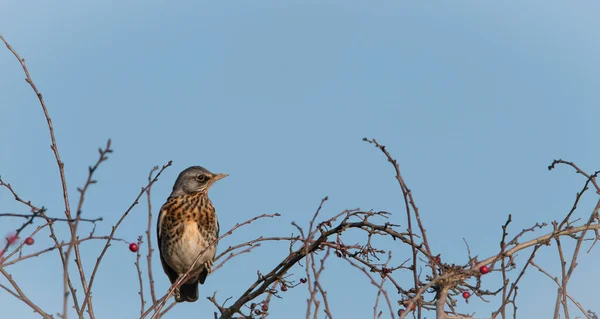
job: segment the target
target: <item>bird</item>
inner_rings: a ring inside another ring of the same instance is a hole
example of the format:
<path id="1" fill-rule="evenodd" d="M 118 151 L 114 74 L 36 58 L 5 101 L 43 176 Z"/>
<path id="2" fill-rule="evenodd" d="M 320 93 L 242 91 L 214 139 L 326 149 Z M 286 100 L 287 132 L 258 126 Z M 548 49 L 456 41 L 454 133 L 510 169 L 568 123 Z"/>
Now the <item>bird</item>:
<path id="1" fill-rule="evenodd" d="M 182 284 L 174 293 L 176 302 L 195 302 L 198 298 L 198 283 L 203 284 L 211 271 L 216 253 L 216 241 L 219 236 L 219 224 L 214 206 L 208 196 L 208 191 L 215 182 L 228 176 L 228 174 L 215 174 L 200 166 L 192 166 L 182 171 L 176 180 L 170 195 L 160 210 L 157 221 L 157 233 L 159 253 L 162 266 L 172 285 L 188 271 L 198 256 L 202 253 L 202 255 Z"/>

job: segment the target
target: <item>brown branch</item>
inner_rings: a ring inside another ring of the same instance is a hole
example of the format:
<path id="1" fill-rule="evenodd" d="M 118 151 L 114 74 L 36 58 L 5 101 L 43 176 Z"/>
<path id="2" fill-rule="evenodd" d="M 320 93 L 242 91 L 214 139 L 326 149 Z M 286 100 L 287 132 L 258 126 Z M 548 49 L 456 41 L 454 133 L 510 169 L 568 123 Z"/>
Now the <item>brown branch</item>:
<path id="1" fill-rule="evenodd" d="M 351 217 L 356 215 L 348 213 L 347 215 L 339 225 L 328 230 L 321 229 L 321 235 L 316 239 L 306 248 L 304 246 L 293 252 L 288 256 L 266 275 L 262 275 L 236 300 L 232 306 L 225 308 L 221 314 L 220 319 L 226 319 L 231 318 L 234 314 L 239 312 L 242 306 L 265 292 L 272 283 L 278 280 L 293 266 L 306 257 L 306 255 L 320 248 L 322 243 L 330 236 L 336 234 L 350 228 L 360 228 L 365 226 L 366 222 L 349 223 L 348 220 Z"/>
<path id="2" fill-rule="evenodd" d="M 500 313 L 503 319 L 507 318 L 506 317 L 506 306 L 505 308 L 507 297 L 507 289 L 509 280 L 507 279 L 506 266 L 506 258 L 501 258 L 501 267 L 503 287 L 502 290 L 502 304 L 500 308 Z M 507 229 L 509 225 L 512 221 L 512 216 L 510 213 L 506 222 L 502 227 L 502 239 L 500 244 L 501 250 L 499 255 L 502 256 L 506 248 L 506 238 L 508 234 Z"/>
<path id="3" fill-rule="evenodd" d="M 145 318 L 152 310 L 155 310 L 155 314 L 151 317 L 154 319 L 157 318 L 160 314 L 161 309 L 164 307 L 167 301 L 174 293 L 176 288 L 178 288 L 184 281 L 189 274 L 195 267 L 195 266 L 205 252 L 219 242 L 222 239 L 230 235 L 239 228 L 249 224 L 259 219 L 264 218 L 271 218 L 281 216 L 277 213 L 275 214 L 263 214 L 252 218 L 244 222 L 239 223 L 234 226 L 228 231 L 207 245 L 198 255 L 192 264 L 188 269 L 186 273 L 181 275 L 178 279 L 170 288 L 167 293 L 161 298 L 157 300 L 157 302 L 144 312 L 140 318 L 141 319 Z"/>
<path id="4" fill-rule="evenodd" d="M 10 184 L 6 183 L 0 178 L 0 185 L 8 189 L 14 197 L 15 200 L 29 207 L 34 213 L 33 216 L 38 214 L 44 218 L 48 221 L 48 226 L 50 230 L 50 238 L 54 241 L 55 245 L 58 249 L 57 251 L 61 259 L 63 267 L 67 261 L 64 256 L 62 248 L 63 246 L 59 242 L 54 229 L 53 224 L 50 219 L 46 216 L 44 207 L 39 208 L 32 204 L 31 201 L 27 201 L 20 197 L 16 192 L 11 186 Z M 75 293 L 76 291 L 72 285 L 70 278 L 67 275 L 67 283 L 72 296 L 74 301 L 74 306 L 79 313 L 77 298 Z M 32 217 L 30 220 L 23 225 L 21 230 L 31 222 L 36 217 Z M 0 253 L 3 253 L 7 247 L 3 250 Z"/>
<path id="5" fill-rule="evenodd" d="M 9 259 L 18 252 L 22 252 L 22 248 L 24 244 L 25 246 L 25 241 L 23 241 L 12 251 L 14 252 L 7 254 L 4 258 L 3 256 L 5 252 L 6 247 L 4 251 L 0 251 L 0 267 L 6 267 L 9 263 L 4 261 L 10 260 Z M 28 237 L 32 237 L 45 227 L 49 225 L 49 223 L 46 223 L 46 224 L 38 226 Z M 21 253 L 18 259 L 16 260 L 20 259 L 21 255 Z"/>
<path id="6" fill-rule="evenodd" d="M 10 254 L 5 258 L 5 262 L 0 264 L 0 266 L 5 267 L 5 268 L 23 260 L 39 256 L 43 254 L 60 248 L 72 244 L 69 242 L 61 243 L 57 246 L 53 246 L 39 251 L 31 254 L 21 256 L 13 260 L 7 261 L 16 251 Z M 77 240 L 78 244 L 90 240 L 107 240 L 109 236 L 90 236 L 85 238 Z M 114 242 L 115 241 L 127 242 L 124 239 L 118 238 L 113 238 Z M 34 233 L 38 231 L 36 230 Z"/>
<path id="7" fill-rule="evenodd" d="M 269 313 L 270 312 L 268 312 L 271 299 L 273 295 L 273 293 L 269 293 L 263 302 L 261 302 L 261 309 L 257 312 L 261 315 L 261 319 L 266 319 Z M 279 282 L 274 282 L 271 288 L 271 291 L 275 291 L 277 288 L 279 284 Z M 251 305 L 250 310 L 257 314 L 256 310 L 255 310 L 253 306 Z M 254 303 L 253 305 L 256 306 Z"/>
<path id="8" fill-rule="evenodd" d="M 73 250 L 75 253 L 75 261 L 79 274 L 81 283 L 83 288 L 84 294 L 88 294 L 88 287 L 80 252 L 77 243 L 77 232 L 79 224 L 81 220 L 82 211 L 86 193 L 90 186 L 97 182 L 93 178 L 93 173 L 97 170 L 101 163 L 108 159 L 108 154 L 113 152 L 110 146 L 112 141 L 108 139 L 105 149 L 99 148 L 99 157 L 95 165 L 89 167 L 86 181 L 83 187 L 77 189 L 80 195 L 77 207 L 75 222 L 69 222 L 71 229 L 71 240 L 64 255 L 65 260 L 69 262 L 71 253 Z M 68 269 L 69 263 L 67 262 L 63 264 L 63 271 L 65 275 L 64 286 L 64 292 L 65 292 L 63 309 L 66 309 L 68 305 Z M 93 318 L 93 310 L 90 306 L 90 317 Z M 78 302 L 75 298 L 73 302 Z M 80 318 L 83 313 L 79 313 Z M 66 216 L 70 218 L 70 214 Z"/>
<path id="9" fill-rule="evenodd" d="M 565 319 L 569 319 L 569 314 L 568 310 L 566 286 L 568 282 L 568 277 L 566 273 L 566 263 L 561 243 L 559 238 L 554 238 L 556 243 L 561 267 L 562 277 L 562 287 L 560 290 L 560 298 L 563 309 L 565 315 Z"/>
<path id="10" fill-rule="evenodd" d="M 395 316 L 391 301 L 390 302 L 389 296 L 387 290 L 384 289 L 383 284 L 383 280 L 382 283 L 377 283 L 372 275 L 363 267 L 354 262 L 349 258 L 344 256 L 343 258 L 352 266 L 358 269 L 364 274 L 365 274 L 370 281 L 371 284 L 375 286 L 378 290 L 378 294 L 381 293 L 385 298 L 389 308 L 390 312 L 390 318 L 394 319 L 396 317 Z"/>
<path id="11" fill-rule="evenodd" d="M 26 81 L 30 86 L 36 95 L 39 101 L 45 116 L 48 126 L 52 144 L 51 145 L 59 170 L 60 177 L 64 202 L 65 212 L 67 219 L 72 219 L 70 211 L 70 207 L 67 186 L 64 169 L 64 164 L 61 160 L 58 149 L 54 132 L 52 121 L 42 95 L 37 88 L 30 75 L 24 59 L 18 54 L 0 33 L 0 39 L 19 61 L 26 76 Z M 77 308 L 77 302 L 75 294 L 74 296 L 75 291 L 72 287 L 68 273 L 65 271 L 63 275 L 65 279 L 64 289 L 65 301 L 70 290 L 75 304 Z M 61 260 L 63 264 L 63 268 L 67 270 L 68 264 L 68 258 L 63 257 L 61 248 Z M 63 319 L 67 319 L 67 301 L 63 305 Z M 73 224 L 69 223 L 69 225 L 72 237 L 74 237 L 76 229 Z M 51 227 L 52 236 L 58 244 L 58 241 L 55 236 L 53 228 Z M 78 248 L 75 246 L 76 254 L 79 255 Z M 78 267 L 81 267 L 80 261 L 77 261 Z M 85 288 L 85 281 L 82 282 Z M 86 279 L 83 275 L 83 280 Z"/>
<path id="12" fill-rule="evenodd" d="M 514 296 L 512 302 L 515 307 L 515 317 L 516 315 L 516 305 L 514 305 L 514 298 L 516 298 L 517 285 L 523 277 L 530 263 L 533 263 L 536 253 L 541 247 L 541 245 L 536 245 L 533 250 L 527 262 L 517 277 L 515 281 L 511 286 L 511 288 L 508 292 L 508 294 L 503 294 L 502 304 L 498 310 L 492 313 L 491 319 L 496 318 L 499 313 L 502 313 L 502 310 L 505 309 L 505 305 L 509 303 L 510 296 Z M 507 279 L 503 283 L 503 289 L 502 287 L 503 293 L 508 284 Z"/>
<path id="13" fill-rule="evenodd" d="M 1 284 L 0 283 L 0 288 L 1 288 L 5 290 L 10 294 L 17 298 L 18 299 L 20 299 L 19 295 L 15 292 L 11 290 L 7 287 Z"/>
<path id="14" fill-rule="evenodd" d="M 445 306 L 448 293 L 448 288 L 446 287 L 442 287 L 437 295 L 436 306 L 436 319 L 445 319 L 447 318 L 445 310 Z"/>
<path id="15" fill-rule="evenodd" d="M 0 33 L 0 39 L 19 61 L 26 76 L 25 81 L 30 85 L 37 97 L 40 103 L 47 121 L 50 135 L 52 143 L 51 148 L 53 150 L 57 164 L 59 169 L 62 186 L 65 209 L 65 213 L 67 218 L 71 219 L 69 202 L 66 182 L 64 170 L 64 164 L 61 160 L 56 142 L 52 121 L 50 117 L 42 95 L 38 90 L 32 79 L 25 63 L 25 59 L 21 58 L 19 54 L 18 54 Z"/>
<path id="16" fill-rule="evenodd" d="M 557 159 L 559 160 L 555 160 L 548 166 L 548 170 L 551 170 L 555 168 L 556 164 L 564 164 L 573 167 L 576 171 L 577 173 L 582 175 L 592 182 L 596 189 L 598 195 L 599 194 L 600 196 L 600 187 L 597 183 L 596 181 L 596 177 L 599 172 L 595 172 L 593 175 L 588 174 L 577 166 L 577 165 L 572 162 L 565 161 L 561 159 Z"/>
<path id="17" fill-rule="evenodd" d="M 320 305 L 320 301 L 315 297 L 318 292 L 316 285 L 318 280 L 315 273 L 314 283 L 311 277 L 311 266 L 314 272 L 315 266 L 314 255 L 308 252 L 308 248 L 315 235 L 314 223 L 322 208 L 324 203 L 329 199 L 326 195 L 321 201 L 318 207 L 309 223 L 309 228 L 306 237 L 303 230 L 297 224 L 293 224 L 299 231 L 302 237 L 306 260 L 305 269 L 309 294 L 307 301 L 306 319 L 309 319 L 312 311 L 312 305 L 314 305 L 314 316 L 317 316 Z"/>
<path id="18" fill-rule="evenodd" d="M 8 213 L 0 213 L 0 217 L 11 217 L 30 218 L 34 219 L 37 218 L 41 218 L 51 222 L 61 221 L 62 222 L 74 222 L 76 219 L 59 218 L 49 217 L 45 215 L 37 214 L 30 214 Z M 80 218 L 79 221 L 86 222 L 94 223 L 96 222 L 103 221 L 103 217 L 99 217 L 101 218 L 89 219 Z"/>
<path id="19" fill-rule="evenodd" d="M 325 309 L 323 310 L 328 318 L 333 319 L 333 316 L 329 304 L 327 297 L 327 292 L 323 288 L 321 284 L 320 279 L 321 274 L 325 268 L 325 262 L 330 255 L 331 248 L 328 248 L 324 257 L 320 261 L 320 266 L 317 272 L 315 268 L 314 262 L 312 264 L 311 264 L 315 280 L 314 279 L 314 284 L 317 289 L 321 295 Z M 314 253 L 312 253 L 311 260 L 315 261 L 314 260 Z M 315 314 L 316 317 L 316 311 Z"/>
<path id="20" fill-rule="evenodd" d="M 162 318 L 163 316 L 177 305 L 177 303 L 178 302 L 174 301 L 172 303 L 163 310 L 157 318 Z"/>
<path id="21" fill-rule="evenodd" d="M 230 246 L 225 250 L 215 257 L 215 261 L 219 260 L 229 253 L 242 248 L 250 246 L 252 248 L 260 246 L 259 242 L 268 241 L 292 241 L 300 239 L 298 236 L 294 237 L 264 237 L 262 236 L 255 239 L 238 244 L 234 246 Z M 213 268 L 213 272 L 214 270 L 216 268 Z"/>
<path id="22" fill-rule="evenodd" d="M 20 227 L 16 229 L 14 233 L 9 236 L 6 241 L 5 247 L 1 250 L 0 251 L 0 256 L 1 258 L 4 254 L 4 253 L 8 251 L 8 248 L 18 240 L 21 233 L 27 226 L 33 224 L 34 217 L 36 214 L 40 214 L 44 211 L 43 210 L 39 210 L 41 211 L 36 212 L 30 217 L 29 217 L 27 221 L 20 226 Z M 47 224 L 43 226 L 45 226 L 49 224 L 48 222 Z M 0 264 L 2 263 L 0 260 Z"/>
<path id="23" fill-rule="evenodd" d="M 244 250 L 239 251 L 234 253 L 230 253 L 224 260 L 212 268 L 211 272 L 213 273 L 217 271 L 218 269 L 222 268 L 224 264 L 237 256 L 251 252 L 254 248 L 256 248 L 260 246 L 260 244 L 256 244 L 256 245 L 250 247 Z"/>
<path id="24" fill-rule="evenodd" d="M 505 252 L 503 257 L 508 257 L 512 256 L 517 252 L 535 245 L 547 243 L 551 239 L 564 236 L 568 236 L 579 233 L 589 230 L 600 229 L 600 224 L 596 223 L 597 224 L 584 225 L 576 227 L 572 227 L 561 230 L 556 232 L 552 232 L 534 239 L 528 241 L 523 243 L 518 244 L 513 247 Z M 498 258 L 497 256 L 492 256 L 478 263 L 474 268 L 479 269 L 480 266 L 491 264 L 494 260 Z"/>
<path id="25" fill-rule="evenodd" d="M 52 319 L 52 316 L 45 312 L 25 295 L 19 286 L 9 273 L 2 267 L 0 267 L 0 272 L 9 282 L 15 290 L 15 292 L 10 291 L 9 289 L 3 286 L 7 291 L 11 292 L 11 294 L 22 301 L 30 307 L 36 312 L 46 319 Z"/>
<path id="26" fill-rule="evenodd" d="M 434 278 L 437 276 L 435 259 L 431 257 L 433 256 L 427 237 L 426 230 L 421 220 L 418 207 L 417 207 L 413 197 L 412 192 L 404 180 L 400 172 L 399 164 L 386 149 L 384 145 L 380 144 L 374 139 L 363 138 L 363 141 L 373 144 L 383 152 L 389 161 L 394 167 L 396 174 L 396 178 L 401 188 L 403 195 L 405 204 L 405 208 L 407 216 L 408 229 L 410 236 L 413 261 L 413 274 L 414 288 L 417 289 L 420 283 L 417 272 L 417 250 L 415 246 L 413 238 L 412 221 L 410 210 L 411 206 L 423 240 L 423 244 L 427 253 L 429 264 Z M 421 317 L 421 307 L 418 310 L 418 317 Z"/>
<path id="27" fill-rule="evenodd" d="M 152 255 L 154 250 L 151 243 L 152 231 L 151 233 L 153 220 L 152 215 L 151 192 L 152 184 L 151 184 L 153 173 L 158 170 L 158 166 L 154 166 L 150 172 L 148 176 L 148 182 L 149 186 L 146 190 L 148 210 L 148 220 L 146 233 L 148 252 L 146 258 L 147 258 L 148 276 L 150 288 L 150 292 L 153 304 L 156 303 L 156 295 L 155 291 L 153 275 L 152 266 Z M 142 314 L 143 312 L 143 306 L 142 308 Z"/>
<path id="28" fill-rule="evenodd" d="M 158 178 L 165 169 L 172 165 L 172 161 L 170 161 L 165 165 L 163 165 L 161 169 L 153 179 L 146 186 L 142 188 L 140 192 L 134 201 L 126 211 L 122 215 L 118 221 L 113 227 L 104 247 L 99 256 L 92 272 L 89 283 L 88 291 L 86 292 L 85 299 L 81 307 L 81 314 L 85 309 L 86 305 L 91 305 L 91 289 L 95 279 L 100 264 L 118 228 L 122 222 L 127 216 L 132 209 L 139 203 L 139 200 L 148 188 L 154 184 L 158 179 Z M 88 313 L 92 316 L 94 315 L 90 312 L 90 308 L 88 306 Z"/>
<path id="29" fill-rule="evenodd" d="M 140 315 L 142 315 L 144 311 L 145 303 L 143 285 L 142 273 L 141 269 L 140 264 L 141 253 L 140 253 L 139 249 L 136 252 L 136 259 L 134 263 L 136 267 L 136 271 L 138 276 L 139 287 L 140 303 L 141 303 L 140 310 Z M 142 236 L 139 236 L 137 242 L 138 248 L 140 247 L 143 242 L 142 240 Z"/>
<path id="30" fill-rule="evenodd" d="M 556 283 L 560 291 L 561 289 L 562 291 L 562 287 L 560 283 L 556 277 L 552 277 L 548 272 L 538 265 L 532 261 L 530 261 L 531 265 L 538 269 L 541 272 L 551 279 L 552 281 Z M 592 319 L 582 305 L 578 302 L 571 296 L 567 294 L 567 296 L 579 309 L 584 316 L 588 319 Z"/>

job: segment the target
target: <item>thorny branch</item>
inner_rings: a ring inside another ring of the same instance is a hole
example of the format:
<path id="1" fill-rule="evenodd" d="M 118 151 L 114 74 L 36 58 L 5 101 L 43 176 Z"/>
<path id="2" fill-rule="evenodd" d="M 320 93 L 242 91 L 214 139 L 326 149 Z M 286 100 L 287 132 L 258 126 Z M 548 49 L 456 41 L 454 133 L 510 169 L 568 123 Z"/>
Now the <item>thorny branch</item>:
<path id="1" fill-rule="evenodd" d="M 64 163 L 61 159 L 56 141 L 53 124 L 41 92 L 37 88 L 31 77 L 28 69 L 25 63 L 25 59 L 21 57 L 12 47 L 0 33 L 0 39 L 18 60 L 26 76 L 25 80 L 30 86 L 36 95 L 41 106 L 46 119 L 51 139 L 51 148 L 54 154 L 58 166 L 62 189 L 66 219 L 72 219 L 64 167 Z M 62 315 L 63 319 L 67 319 L 67 308 L 69 291 L 74 294 L 74 290 L 71 286 L 68 270 L 68 264 L 69 258 L 68 254 L 62 259 L 64 272 L 63 274 L 64 280 L 64 296 L 63 311 Z M 80 273 L 81 282 L 85 291 L 87 285 L 82 266 L 78 247 L 74 247 L 76 255 L 76 263 Z M 72 239 L 75 238 L 76 231 L 76 227 L 74 223 L 69 223 L 69 226 Z M 62 248 L 60 252 L 62 256 Z M 77 304 L 76 298 L 74 301 Z"/>
<path id="2" fill-rule="evenodd" d="M 85 311 L 86 305 L 91 305 L 91 289 L 101 262 L 118 228 L 122 222 L 127 216 L 132 209 L 138 204 L 140 199 L 149 187 L 150 187 L 157 181 L 159 177 L 165 169 L 172 165 L 172 161 L 169 161 L 167 164 L 163 165 L 156 175 L 146 186 L 142 188 L 140 192 L 134 201 L 126 211 L 122 215 L 115 225 L 112 228 L 112 230 L 106 242 L 104 247 L 99 256 L 91 274 L 89 282 L 89 288 L 86 292 L 86 297 L 81 307 L 81 312 Z M 90 306 L 88 308 L 88 312 L 92 318 L 93 317 L 93 313 Z"/>

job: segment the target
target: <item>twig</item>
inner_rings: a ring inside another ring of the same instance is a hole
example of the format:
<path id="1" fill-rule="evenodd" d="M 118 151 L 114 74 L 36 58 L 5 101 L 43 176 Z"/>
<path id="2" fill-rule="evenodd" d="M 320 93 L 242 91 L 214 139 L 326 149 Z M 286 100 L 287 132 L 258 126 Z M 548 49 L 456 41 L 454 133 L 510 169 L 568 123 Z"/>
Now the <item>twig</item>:
<path id="1" fill-rule="evenodd" d="M 143 287 L 142 270 L 141 272 L 140 262 L 141 254 L 139 250 L 137 250 L 136 253 L 136 258 L 135 262 L 136 270 L 138 277 L 139 287 L 140 303 L 141 303 L 140 310 L 140 315 L 142 315 L 144 311 L 145 305 L 144 292 Z M 138 239 L 137 244 L 139 248 L 143 242 L 142 240 L 142 236 L 139 236 Z"/>
<path id="2" fill-rule="evenodd" d="M 52 144 L 51 145 L 59 170 L 64 202 L 65 212 L 67 219 L 72 219 L 70 211 L 70 207 L 67 186 L 64 169 L 64 164 L 61 160 L 58 149 L 55 137 L 53 125 L 49 113 L 42 95 L 37 88 L 33 81 L 23 58 L 18 54 L 0 33 L 0 39 L 19 61 L 26 76 L 26 81 L 31 87 L 38 99 L 43 110 L 48 126 Z M 63 306 L 63 319 L 67 319 L 67 301 L 69 290 L 74 295 L 74 290 L 70 283 L 70 278 L 68 272 L 65 271 L 63 275 L 65 277 L 64 282 L 64 294 L 65 294 Z M 63 264 L 63 269 L 67 270 L 68 264 L 68 258 L 62 257 L 62 248 L 61 251 L 61 260 Z M 69 223 L 69 225 L 72 237 L 74 238 L 76 229 L 73 224 Z M 81 261 L 77 257 L 76 262 L 79 268 L 81 268 Z M 85 277 L 82 275 L 82 284 L 85 289 Z M 77 247 L 75 247 L 76 255 L 80 255 Z M 75 304 L 77 302 L 74 296 L 73 296 Z M 50 230 L 54 233 L 53 229 Z"/>
<path id="3" fill-rule="evenodd" d="M 396 317 L 395 316 L 391 301 L 390 302 L 389 296 L 387 290 L 385 290 L 382 284 L 376 282 L 373 276 L 363 267 L 357 264 L 347 257 L 343 257 L 349 264 L 358 269 L 369 278 L 371 284 L 378 288 L 378 293 L 379 293 L 383 294 L 384 298 L 385 298 L 389 308 L 390 314 L 390 318 L 394 319 Z"/>
<path id="4" fill-rule="evenodd" d="M 239 228 L 249 224 L 259 219 L 264 218 L 271 218 L 281 216 L 277 213 L 275 214 L 263 214 L 252 218 L 244 222 L 239 223 L 234 226 L 228 231 L 207 245 L 204 250 L 200 251 L 198 255 L 194 261 L 185 274 L 182 274 L 179 278 L 170 288 L 167 293 L 161 298 L 157 300 L 157 302 L 144 312 L 140 318 L 141 319 L 145 318 L 152 310 L 155 310 L 155 314 L 151 317 L 154 319 L 161 314 L 160 313 L 161 309 L 164 307 L 168 299 L 174 294 L 175 290 L 183 283 L 185 279 L 194 268 L 197 263 L 204 253 L 222 239 L 230 235 Z"/>
<path id="5" fill-rule="evenodd" d="M 77 219 L 58 218 L 50 217 L 44 215 L 36 214 L 29 214 L 9 213 L 0 213 L 0 217 L 11 217 L 32 218 L 32 219 L 39 218 L 44 219 L 47 221 L 54 222 L 58 221 L 65 222 L 73 222 Z M 103 221 L 103 217 L 98 217 L 100 218 L 90 219 L 80 218 L 79 221 L 86 222 L 94 223 L 96 222 Z"/>
<path id="6" fill-rule="evenodd" d="M 150 292 L 153 304 L 156 303 L 156 297 L 154 283 L 152 268 L 152 255 L 154 250 L 151 243 L 152 232 L 151 232 L 153 220 L 152 215 L 151 192 L 152 184 L 151 184 L 153 173 L 158 170 L 158 166 L 154 166 L 150 172 L 148 176 L 148 184 L 149 186 L 146 190 L 148 209 L 148 220 L 146 234 L 148 251 L 147 256 L 148 277 L 149 281 L 150 288 Z M 143 312 L 143 306 L 142 308 L 142 314 Z"/>
<path id="7" fill-rule="evenodd" d="M 87 279 L 86 278 L 77 241 L 77 230 L 81 219 L 82 211 L 86 193 L 91 185 L 97 182 L 93 179 L 93 175 L 100 165 L 100 164 L 108 159 L 107 154 L 112 153 L 112 149 L 110 147 L 112 140 L 108 139 L 105 149 L 99 148 L 99 157 L 95 165 L 89 167 L 86 181 L 83 187 L 77 189 L 80 195 L 77 207 L 75 222 L 69 222 L 71 230 L 71 241 L 64 255 L 65 260 L 70 260 L 70 255 L 73 250 L 75 253 L 75 261 L 83 288 L 84 294 L 88 293 Z M 68 269 L 69 263 L 67 262 L 63 264 L 64 280 L 64 292 L 65 292 L 63 309 L 65 309 L 68 305 L 68 296 L 67 292 L 68 282 Z M 90 302 L 89 312 L 92 319 L 95 317 Z M 70 213 L 66 216 L 70 219 Z M 80 318 L 83 313 L 79 313 Z M 73 302 L 77 303 L 76 298 Z"/>
<path id="8" fill-rule="evenodd" d="M 30 307 L 36 312 L 40 314 L 43 318 L 48 319 L 54 318 L 52 316 L 45 312 L 38 306 L 29 299 L 23 292 L 19 286 L 9 273 L 2 267 L 0 267 L 0 272 L 9 282 L 15 290 L 16 294 L 11 292 L 8 288 L 3 286 L 6 290 L 10 292 L 14 296 L 22 301 Z"/>
<path id="9" fill-rule="evenodd" d="M 560 283 L 556 277 L 552 277 L 548 272 L 534 262 L 530 261 L 531 265 L 538 269 L 541 272 L 551 279 L 552 281 L 556 283 L 560 291 L 561 289 L 562 291 L 562 287 Z M 584 316 L 588 319 L 592 319 L 582 305 L 578 302 L 571 296 L 567 294 L 567 296 L 579 309 Z"/>
<path id="10" fill-rule="evenodd" d="M 139 202 L 139 200 L 148 188 L 158 180 L 158 178 L 165 169 L 172 165 L 172 161 L 170 161 L 165 165 L 163 165 L 161 169 L 153 179 L 146 186 L 142 188 L 140 192 L 134 201 L 130 206 L 123 214 L 118 221 L 113 227 L 104 247 L 99 256 L 92 272 L 89 283 L 89 288 L 86 293 L 85 300 L 80 308 L 82 313 L 85 309 L 86 305 L 91 304 L 91 289 L 95 279 L 100 264 L 118 228 L 122 222 L 129 213 Z"/>
<path id="11" fill-rule="evenodd" d="M 0 263 L 1 266 L 5 268 L 23 260 L 39 256 L 43 254 L 60 248 L 66 246 L 70 245 L 70 241 L 65 243 L 61 243 L 57 246 L 53 246 L 28 255 L 24 255 L 9 261 L 5 261 L 13 255 L 11 254 L 7 255 L 4 263 Z M 107 240 L 109 236 L 90 236 L 85 238 L 77 240 L 79 244 L 86 241 L 93 240 Z M 117 241 L 126 242 L 126 241 L 120 238 L 113 238 L 113 241 Z M 12 254 L 16 253 L 16 251 Z"/>

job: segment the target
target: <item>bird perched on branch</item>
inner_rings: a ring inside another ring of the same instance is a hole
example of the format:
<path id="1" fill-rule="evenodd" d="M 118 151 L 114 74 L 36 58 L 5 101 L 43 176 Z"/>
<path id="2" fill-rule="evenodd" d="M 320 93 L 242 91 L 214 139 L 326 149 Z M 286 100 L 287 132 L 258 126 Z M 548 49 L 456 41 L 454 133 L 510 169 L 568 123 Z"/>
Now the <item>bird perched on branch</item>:
<path id="1" fill-rule="evenodd" d="M 208 196 L 208 191 L 213 183 L 229 175 L 226 174 L 215 174 L 200 166 L 194 166 L 186 169 L 180 173 L 166 202 L 160 209 L 157 228 L 158 244 L 162 266 L 172 285 L 192 267 L 190 272 L 180 287 L 175 290 L 175 297 L 177 302 L 195 302 L 198 298 L 198 283 L 203 284 L 211 270 L 216 252 L 216 240 L 219 236 L 219 226 L 214 207 Z M 200 254 L 201 255 L 195 264 L 194 263 Z"/>

